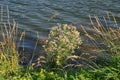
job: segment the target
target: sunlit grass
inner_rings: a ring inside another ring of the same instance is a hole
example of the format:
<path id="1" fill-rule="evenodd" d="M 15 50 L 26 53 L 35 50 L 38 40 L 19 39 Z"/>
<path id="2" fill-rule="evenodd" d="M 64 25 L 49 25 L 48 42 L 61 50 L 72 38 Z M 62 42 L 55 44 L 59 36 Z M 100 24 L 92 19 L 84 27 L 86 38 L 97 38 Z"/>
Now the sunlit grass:
<path id="1" fill-rule="evenodd" d="M 105 59 L 103 60 L 105 61 L 99 60 L 99 63 L 94 62 L 91 60 L 91 63 L 81 67 L 82 64 L 78 63 L 78 62 L 77 60 L 81 59 L 83 57 L 80 55 L 71 55 L 67 57 L 64 58 L 69 59 L 75 60 L 78 64 L 74 64 L 78 67 L 77 68 L 69 67 L 66 68 L 68 65 L 60 67 L 50 67 L 49 68 L 50 64 L 44 65 L 43 67 L 39 67 L 35 68 L 32 66 L 32 60 L 30 60 L 30 62 L 27 68 L 19 64 L 19 56 L 17 44 L 18 46 L 20 42 L 16 41 L 16 37 L 18 37 L 18 29 L 16 21 L 13 22 L 13 25 L 12 27 L 8 20 L 8 23 L 6 24 L 4 23 L 0 24 L 0 32 L 1 30 L 0 43 L 0 80 L 119 80 L 120 78 L 120 47 L 119 49 L 120 41 L 119 43 L 120 30 L 110 27 L 105 27 L 101 22 L 98 17 L 95 17 L 96 21 L 95 19 L 96 22 L 93 22 L 91 18 L 90 19 L 92 26 L 91 26 L 95 33 L 91 35 L 91 33 L 89 33 L 82 25 L 82 29 L 84 33 L 84 35 L 93 43 L 89 43 L 93 45 L 91 46 L 81 46 L 83 47 L 79 49 L 84 52 L 87 50 L 90 50 L 87 48 L 91 48 L 93 52 L 99 52 L 104 54 L 108 54 L 113 57 L 107 57 L 110 58 L 109 60 Z M 25 33 L 23 31 L 19 37 L 19 41 L 21 41 L 23 38 L 24 40 Z M 118 29 L 118 27 L 117 22 L 114 16 L 113 18 Z M 69 43 L 70 42 L 67 42 L 68 46 L 70 43 L 77 41 L 75 40 L 74 40 Z M 60 50 L 56 50 L 59 52 L 57 54 L 61 54 L 63 58 L 62 52 L 60 53 L 59 53 Z M 33 59 L 35 51 L 33 51 L 33 55 L 32 59 Z M 90 54 L 90 51 L 87 51 L 87 54 Z M 62 34 L 57 34 L 57 36 L 60 36 Z M 35 45 L 38 45 L 37 44 L 39 40 L 38 40 Z M 66 53 L 66 54 L 70 54 L 67 52 L 65 49 Z M 86 61 L 88 60 L 89 61 L 90 59 L 87 58 Z M 61 48 L 62 48 L 65 46 L 63 45 Z M 69 46 L 65 48 L 68 49 Z M 77 35 L 77 39 L 79 35 Z M 37 46 L 35 46 L 35 50 Z M 93 51 L 93 47 L 94 45 L 94 49 Z M 72 32 L 71 28 L 70 31 Z M 74 43 L 77 45 L 79 44 Z M 49 49 L 48 45 L 47 48 Z M 72 50 L 75 49 L 74 47 Z M 76 65 L 80 65 L 81 66 L 78 66 Z M 78 34 L 79 34 L 78 32 L 76 33 Z M 71 34 L 69 33 L 68 33 L 69 35 Z M 55 47 L 56 46 L 52 47 L 55 48 Z M 52 53 L 53 52 L 49 53 L 52 54 Z M 93 24 L 96 23 L 98 24 Z M 53 39 L 55 38 L 50 38 Z M 56 42 L 57 44 L 57 39 Z M 74 46 L 76 45 L 71 45 Z M 53 55 L 48 55 L 51 56 Z M 76 32 L 76 28 L 75 31 Z"/>
<path id="2" fill-rule="evenodd" d="M 90 16 L 91 25 L 92 23 L 91 27 L 94 31 L 94 33 L 92 34 L 86 31 L 84 27 L 82 25 L 82 28 L 84 32 L 86 37 L 88 37 L 89 40 L 91 40 L 93 45 L 98 49 L 102 51 L 105 51 L 103 52 L 109 54 L 114 55 L 119 55 L 120 53 L 120 47 L 119 49 L 120 45 L 119 47 L 120 41 L 119 42 L 120 36 L 120 30 L 118 24 L 117 26 L 117 22 L 114 16 L 112 18 L 114 21 L 114 25 L 116 26 L 112 27 L 108 26 L 108 23 L 105 21 L 107 21 L 105 17 L 103 17 L 105 24 L 103 25 L 100 19 L 96 16 L 95 19 L 96 22 L 93 22 L 93 21 Z M 108 18 L 110 18 L 109 16 Z"/>
<path id="3" fill-rule="evenodd" d="M 2 31 L 1 33 L 1 37 L 2 41 L 0 41 L 0 75 L 3 76 L 9 77 L 10 75 L 14 75 L 18 73 L 19 69 L 20 65 L 19 67 L 18 60 L 18 53 L 16 43 L 16 39 L 15 41 L 16 35 L 16 24 L 14 21 L 14 25 L 12 29 L 8 29 L 7 25 L 5 24 L 2 25 L 1 23 L 1 27 Z"/>

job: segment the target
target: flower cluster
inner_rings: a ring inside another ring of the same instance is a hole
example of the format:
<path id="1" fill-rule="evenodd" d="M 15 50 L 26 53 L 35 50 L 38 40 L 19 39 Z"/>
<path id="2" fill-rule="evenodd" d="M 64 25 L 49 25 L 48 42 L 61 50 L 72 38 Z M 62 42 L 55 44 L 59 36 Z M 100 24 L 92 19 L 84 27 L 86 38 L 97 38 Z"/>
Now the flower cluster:
<path id="1" fill-rule="evenodd" d="M 51 61 L 51 57 L 53 60 L 53 57 L 56 61 L 58 58 L 62 58 L 65 57 L 75 51 L 73 50 L 78 47 L 78 44 L 79 46 L 82 42 L 80 37 L 79 36 L 80 33 L 78 32 L 75 26 L 64 24 L 59 24 L 56 26 L 52 27 L 50 32 L 48 40 L 46 41 L 45 50 L 48 55 L 48 56 L 50 59 Z"/>

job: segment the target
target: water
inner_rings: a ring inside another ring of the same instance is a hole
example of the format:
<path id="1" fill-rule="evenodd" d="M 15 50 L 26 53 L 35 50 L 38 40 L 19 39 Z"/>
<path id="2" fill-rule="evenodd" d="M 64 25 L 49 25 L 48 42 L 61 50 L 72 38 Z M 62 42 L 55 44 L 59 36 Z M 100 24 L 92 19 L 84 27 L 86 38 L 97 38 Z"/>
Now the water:
<path id="1" fill-rule="evenodd" d="M 99 17 L 106 16 L 106 12 L 107 12 L 113 15 L 117 18 L 118 21 L 120 21 L 120 1 L 118 0 L 0 0 L 0 4 L 9 7 L 10 13 L 11 18 L 12 18 L 16 19 L 19 24 L 19 27 L 28 31 L 38 32 L 39 33 L 41 38 L 46 38 L 50 28 L 58 23 L 75 24 L 79 29 L 80 25 L 88 26 L 86 25 L 90 24 L 89 17 L 90 14 L 93 18 L 95 15 Z M 57 15 L 55 16 L 53 18 L 53 15 Z"/>
<path id="2" fill-rule="evenodd" d="M 14 18 L 18 23 L 19 28 L 22 30 L 26 30 L 27 32 L 27 38 L 23 41 L 25 42 L 21 42 L 19 46 L 21 51 L 23 48 L 23 44 L 24 46 L 24 48 L 31 53 L 32 53 L 35 45 L 34 38 L 36 38 L 36 32 L 38 33 L 41 39 L 46 39 L 49 32 L 50 28 L 58 23 L 72 24 L 76 26 L 79 30 L 81 24 L 89 30 L 91 30 L 89 27 L 90 22 L 89 15 L 91 15 L 91 17 L 94 21 L 94 16 L 98 16 L 104 24 L 103 18 L 101 17 L 105 16 L 106 18 L 106 12 L 110 13 L 110 17 L 113 16 L 115 16 L 117 20 L 118 23 L 120 23 L 120 0 L 0 0 L 0 5 L 4 6 L 3 8 L 4 16 L 3 17 L 3 18 L 7 18 L 5 16 L 9 15 L 4 13 L 7 11 L 6 8 L 7 5 L 9 9 L 10 19 L 12 19 Z M 107 21 L 109 24 L 109 26 L 114 26 L 114 23 L 112 18 L 111 21 Z M 38 50 L 40 50 L 42 48 L 38 46 Z M 41 54 L 43 52 L 39 51 L 37 51 Z"/>

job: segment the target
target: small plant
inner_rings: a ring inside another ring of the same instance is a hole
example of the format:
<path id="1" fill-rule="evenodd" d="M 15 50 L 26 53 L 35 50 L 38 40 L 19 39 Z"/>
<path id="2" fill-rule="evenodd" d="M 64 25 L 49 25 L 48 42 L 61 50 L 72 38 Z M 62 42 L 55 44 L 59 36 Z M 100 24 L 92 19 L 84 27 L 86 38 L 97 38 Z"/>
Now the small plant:
<path id="1" fill-rule="evenodd" d="M 82 42 L 80 37 L 79 36 L 79 32 L 77 31 L 75 26 L 64 24 L 59 24 L 56 26 L 52 27 L 50 32 L 48 40 L 46 42 L 45 48 L 44 46 L 46 52 L 48 56 L 47 58 L 47 62 L 52 62 L 53 65 L 61 65 L 61 63 L 65 61 L 65 58 L 69 55 L 74 52 L 74 49 L 78 47 L 78 44 L 79 46 Z"/>

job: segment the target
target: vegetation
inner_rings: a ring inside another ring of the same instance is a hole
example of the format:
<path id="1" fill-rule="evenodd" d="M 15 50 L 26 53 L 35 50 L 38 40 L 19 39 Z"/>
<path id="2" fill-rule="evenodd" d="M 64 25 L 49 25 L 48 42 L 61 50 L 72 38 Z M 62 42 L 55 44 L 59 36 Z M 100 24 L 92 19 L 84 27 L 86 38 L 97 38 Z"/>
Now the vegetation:
<path id="1" fill-rule="evenodd" d="M 81 40 L 79 36 L 79 32 L 77 31 L 75 26 L 64 24 L 59 24 L 56 26 L 52 27 L 51 31 L 50 32 L 48 40 L 46 41 L 45 50 L 48 56 L 47 59 L 48 64 L 50 65 L 51 63 L 54 65 L 52 66 L 50 67 L 52 67 L 55 65 L 57 65 L 61 66 L 63 63 L 64 62 L 65 62 L 68 56 L 74 52 L 74 49 L 78 47 L 78 45 L 80 45 L 82 41 Z"/>
<path id="2" fill-rule="evenodd" d="M 4 27 L 2 25 L 0 26 L 4 28 L 1 28 L 3 31 L 1 34 L 2 34 L 1 37 L 1 39 L 3 39 L 1 43 L 0 41 L 0 74 L 1 78 L 4 77 L 9 77 L 11 75 L 16 75 L 18 73 L 19 69 L 20 65 L 19 67 L 18 60 L 18 54 L 16 45 L 15 40 L 15 35 L 16 35 L 15 31 L 14 31 L 16 26 L 14 25 L 12 29 L 10 30 L 6 29 L 8 28 L 4 26 Z"/>
<path id="3" fill-rule="evenodd" d="M 71 67 L 66 68 L 63 66 L 67 65 L 66 60 L 69 57 L 75 54 L 76 53 L 75 49 L 81 50 L 83 48 L 77 48 L 82 45 L 81 44 L 81 43 L 84 44 L 84 41 L 81 40 L 80 34 L 74 26 L 65 24 L 59 24 L 52 28 L 49 35 L 49 39 L 47 40 L 45 45 L 44 48 L 47 55 L 46 59 L 47 63 L 42 67 L 34 68 L 31 64 L 26 67 L 19 64 L 19 56 L 20 56 L 18 52 L 16 39 L 18 28 L 17 30 L 16 22 L 14 22 L 14 26 L 13 24 L 12 28 L 10 24 L 6 25 L 7 24 L 0 24 L 1 30 L 1 35 L 0 40 L 1 38 L 0 45 L 0 80 L 120 80 L 120 45 L 119 47 L 120 41 L 119 43 L 120 30 L 109 27 L 105 28 L 97 17 L 96 18 L 97 25 L 94 25 L 92 21 L 93 20 L 91 20 L 93 31 L 94 29 L 95 33 L 94 35 L 88 32 L 82 27 L 84 34 L 92 43 L 95 47 L 99 49 L 101 53 L 110 55 L 109 59 L 99 60 L 99 63 L 97 63 L 91 60 L 91 63 L 87 64 L 82 67 L 73 68 Z M 20 41 L 23 39 L 24 33 L 25 32 L 23 32 L 20 37 L 19 40 Z M 115 18 L 113 16 L 114 21 L 116 22 Z"/>

